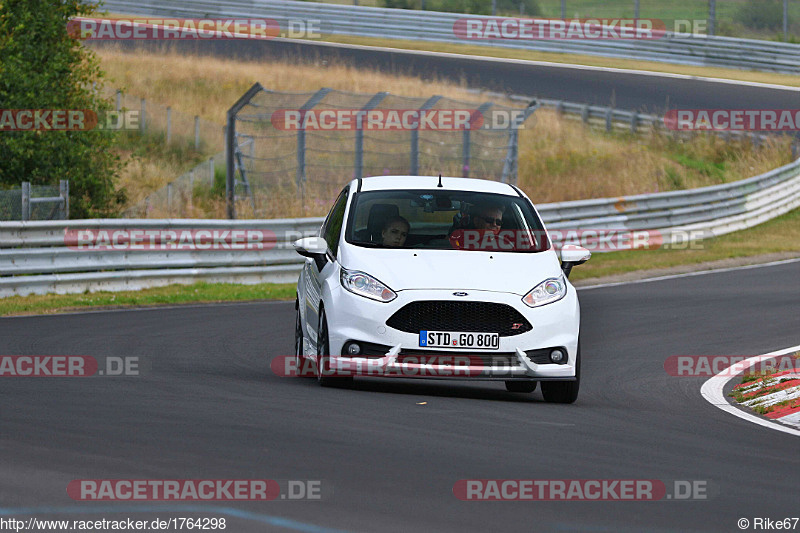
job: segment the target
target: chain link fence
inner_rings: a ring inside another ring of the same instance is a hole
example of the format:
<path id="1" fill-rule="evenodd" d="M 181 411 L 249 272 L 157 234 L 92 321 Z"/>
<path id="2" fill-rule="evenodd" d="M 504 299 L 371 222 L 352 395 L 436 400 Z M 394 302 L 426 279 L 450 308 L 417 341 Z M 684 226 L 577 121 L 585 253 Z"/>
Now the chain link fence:
<path id="1" fill-rule="evenodd" d="M 284 93 L 267 90 L 257 84 L 229 111 L 228 130 L 232 132 L 226 152 L 233 160 L 228 165 L 227 190 L 234 207 L 228 211 L 229 218 L 244 217 L 268 218 L 286 210 L 287 204 L 298 206 L 295 212 L 302 213 L 306 203 L 327 203 L 348 180 L 374 175 L 450 175 L 516 182 L 517 133 L 536 105 L 514 107 L 493 102 L 474 103 L 437 96 L 414 98 L 383 93 L 361 94 L 327 89 L 306 93 Z"/>
<path id="2" fill-rule="evenodd" d="M 28 182 L 23 182 L 20 188 L 0 190 L 0 221 L 53 220 L 61 220 L 68 219 L 68 211 L 69 207 L 68 198 L 69 191 L 68 182 L 62 180 L 60 185 L 32 185 Z"/>

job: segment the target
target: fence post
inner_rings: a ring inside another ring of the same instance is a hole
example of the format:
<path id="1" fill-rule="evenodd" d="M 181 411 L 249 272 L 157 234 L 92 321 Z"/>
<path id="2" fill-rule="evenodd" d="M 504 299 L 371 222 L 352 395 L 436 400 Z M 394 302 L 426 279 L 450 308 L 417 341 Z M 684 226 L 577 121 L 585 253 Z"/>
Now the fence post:
<path id="1" fill-rule="evenodd" d="M 69 180 L 59 180 L 59 194 L 63 200 L 62 205 L 62 220 L 69 220 Z"/>
<path id="2" fill-rule="evenodd" d="M 215 166 L 214 159 L 212 156 L 209 160 L 209 170 L 210 182 L 210 186 L 213 190 L 213 188 L 215 184 Z"/>
<path id="3" fill-rule="evenodd" d="M 561 20 L 566 19 L 566 0 L 561 0 Z"/>
<path id="4" fill-rule="evenodd" d="M 635 0 L 634 9 L 634 19 L 638 19 L 640 15 L 640 0 Z"/>
<path id="5" fill-rule="evenodd" d="M 140 104 L 140 134 L 144 134 L 146 130 L 146 100 L 142 97 Z"/>
<path id="6" fill-rule="evenodd" d="M 194 120 L 194 124 L 195 150 L 199 152 L 200 137 L 199 120 L 199 116 L 195 115 Z"/>
<path id="7" fill-rule="evenodd" d="M 783 0 L 783 29 L 784 41 L 788 41 L 788 0 Z"/>
<path id="8" fill-rule="evenodd" d="M 501 176 L 501 182 L 516 184 L 518 172 L 518 140 L 519 130 L 530 115 L 534 113 L 540 106 L 539 101 L 535 100 L 530 103 L 521 116 L 516 118 L 510 129 L 506 157 L 504 163 Z"/>
<path id="9" fill-rule="evenodd" d="M 469 122 L 463 131 L 462 150 L 462 177 L 469 178 L 471 154 L 471 128 L 476 119 L 483 117 L 484 113 L 494 104 L 491 102 L 486 102 L 480 106 L 477 110 L 471 113 Z"/>
<path id="10" fill-rule="evenodd" d="M 304 204 L 304 194 L 306 178 L 305 169 L 305 130 L 302 126 L 298 128 L 297 137 L 297 144 L 296 155 L 297 161 L 296 184 L 297 190 L 302 203 Z M 330 88 L 321 88 L 300 107 L 301 114 L 317 105 L 332 89 Z"/>
<path id="11" fill-rule="evenodd" d="M 708 30 L 708 35 L 714 36 L 715 34 L 716 10 L 716 0 L 709 0 Z"/>
<path id="12" fill-rule="evenodd" d="M 419 175 L 419 120 L 417 127 L 411 130 L 410 135 L 410 175 Z M 427 100 L 419 109 L 419 111 L 423 111 L 430 110 L 442 97 L 439 95 L 434 95 Z"/>
<path id="13" fill-rule="evenodd" d="M 116 102 L 115 106 L 116 108 L 116 112 L 119 113 L 121 109 L 121 91 L 117 88 L 116 95 Z"/>
<path id="14" fill-rule="evenodd" d="M 226 209 L 228 219 L 236 219 L 235 200 L 235 166 L 236 120 L 236 116 L 243 107 L 248 104 L 253 97 L 258 93 L 265 90 L 260 83 L 255 83 L 227 112 L 227 124 L 225 128 L 226 185 Z"/>
<path id="15" fill-rule="evenodd" d="M 355 145 L 354 178 L 359 179 L 363 177 L 363 121 L 366 112 L 375 108 L 388 94 L 387 92 L 377 92 L 357 114 L 356 122 Z"/>
<path id="16" fill-rule="evenodd" d="M 166 127 L 166 139 L 167 143 L 171 143 L 171 106 L 168 106 L 166 110 L 166 118 L 167 122 Z"/>
<path id="17" fill-rule="evenodd" d="M 29 221 L 31 213 L 30 212 L 31 205 L 30 200 L 31 190 L 31 186 L 30 182 L 22 182 L 21 219 L 23 221 Z"/>

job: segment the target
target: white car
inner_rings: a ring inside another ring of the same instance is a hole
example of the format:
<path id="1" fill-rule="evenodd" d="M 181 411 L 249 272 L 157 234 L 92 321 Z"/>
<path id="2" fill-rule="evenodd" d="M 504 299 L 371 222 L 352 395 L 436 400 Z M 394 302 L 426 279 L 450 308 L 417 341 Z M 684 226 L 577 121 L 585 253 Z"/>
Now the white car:
<path id="1" fill-rule="evenodd" d="M 567 278 L 572 267 L 589 259 L 590 251 L 576 246 L 562 248 L 560 260 L 531 201 L 515 186 L 492 181 L 449 177 L 385 176 L 353 180 L 340 193 L 317 236 L 296 240 L 294 249 L 306 258 L 297 286 L 295 352 L 298 368 L 311 361 L 318 381 L 324 385 L 342 383 L 355 376 L 408 377 L 504 381 L 508 392 L 533 392 L 540 381 L 546 402 L 573 403 L 578 395 L 580 375 L 580 313 L 576 291 Z"/>

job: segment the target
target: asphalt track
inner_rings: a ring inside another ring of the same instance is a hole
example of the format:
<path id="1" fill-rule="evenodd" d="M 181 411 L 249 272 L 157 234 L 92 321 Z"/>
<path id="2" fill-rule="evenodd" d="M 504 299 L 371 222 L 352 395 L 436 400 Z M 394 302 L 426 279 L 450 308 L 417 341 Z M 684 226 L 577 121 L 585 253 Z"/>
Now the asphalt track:
<path id="1" fill-rule="evenodd" d="M 700 78 L 664 76 L 626 71 L 603 70 L 483 57 L 431 53 L 369 47 L 353 47 L 313 41 L 275 39 L 270 41 L 241 40 L 177 41 L 90 41 L 91 46 L 115 46 L 129 51 L 172 49 L 183 53 L 252 60 L 314 61 L 323 69 L 327 65 L 340 63 L 397 74 L 408 74 L 427 79 L 434 77 L 464 83 L 469 87 L 527 96 L 560 99 L 572 102 L 614 106 L 619 108 L 661 114 L 667 109 L 800 109 L 800 89 L 783 89 L 774 87 L 722 83 Z M 270 79 L 253 79 L 266 87 L 270 88 Z M 319 88 L 309 87 L 310 92 Z"/>
<path id="2" fill-rule="evenodd" d="M 582 314 L 583 382 L 578 403 L 568 406 L 544 403 L 538 390 L 532 395 L 506 393 L 501 384 L 398 381 L 359 378 L 352 389 L 322 389 L 311 379 L 276 377 L 269 368 L 271 358 L 292 353 L 294 308 L 291 302 L 219 305 L 0 319 L 0 355 L 43 355 L 139 356 L 145 369 L 139 378 L 4 378 L 0 384 L 0 518 L 29 516 L 78 519 L 227 516 L 229 531 L 439 531 L 589 531 L 596 532 L 661 531 L 737 531 L 738 518 L 798 516 L 797 481 L 800 476 L 797 438 L 742 421 L 703 401 L 699 391 L 704 379 L 667 376 L 662 364 L 669 355 L 756 355 L 799 343 L 800 261 L 778 265 L 581 291 Z M 64 491 L 70 480 L 87 479 L 321 479 L 328 493 L 322 501 L 170 504 L 73 502 Z M 457 479 L 642 479 L 707 481 L 710 497 L 700 501 L 612 502 L 462 502 L 451 492 Z"/>

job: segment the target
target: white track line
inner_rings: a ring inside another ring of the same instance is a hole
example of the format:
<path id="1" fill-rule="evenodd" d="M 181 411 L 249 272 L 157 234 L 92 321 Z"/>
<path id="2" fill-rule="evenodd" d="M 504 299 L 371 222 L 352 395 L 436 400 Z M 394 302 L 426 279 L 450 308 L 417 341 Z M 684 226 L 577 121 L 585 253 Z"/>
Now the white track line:
<path id="1" fill-rule="evenodd" d="M 768 428 L 798 436 L 800 436 L 800 430 L 787 427 L 778 422 L 771 422 L 739 409 L 728 402 L 723 393 L 723 388 L 734 376 L 734 367 L 746 369 L 762 361 L 795 352 L 800 350 L 800 345 L 763 355 L 750 358 L 728 368 L 706 381 L 701 388 L 701 394 L 703 398 L 713 405 L 733 415 L 748 421 Z"/>
<path id="2" fill-rule="evenodd" d="M 577 286 L 576 289 L 580 291 L 624 285 L 629 285 L 682 278 L 703 275 L 720 273 L 766 267 L 795 263 L 800 262 L 800 258 L 789 259 L 765 263 L 715 269 L 697 271 L 635 280 L 617 282 L 584 286 Z"/>

